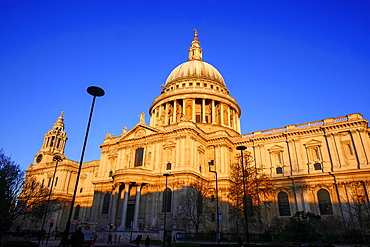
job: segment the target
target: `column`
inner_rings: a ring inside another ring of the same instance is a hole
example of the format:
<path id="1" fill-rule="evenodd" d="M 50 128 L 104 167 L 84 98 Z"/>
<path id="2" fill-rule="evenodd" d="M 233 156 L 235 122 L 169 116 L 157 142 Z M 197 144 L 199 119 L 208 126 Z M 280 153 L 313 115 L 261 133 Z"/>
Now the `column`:
<path id="1" fill-rule="evenodd" d="M 211 115 L 212 113 L 212 119 L 211 123 L 213 124 L 217 123 L 215 121 L 215 102 L 216 101 L 212 100 L 212 110 Z"/>
<path id="2" fill-rule="evenodd" d="M 234 125 L 233 129 L 237 131 L 238 128 L 237 121 L 238 116 L 237 111 L 235 108 L 233 112 Z"/>
<path id="3" fill-rule="evenodd" d="M 123 194 L 124 192 L 123 207 L 121 217 L 121 224 L 118 228 L 122 230 L 122 229 L 126 228 L 125 227 L 127 212 L 127 204 L 129 196 L 129 192 L 130 188 L 128 183 L 126 183 L 124 184 L 124 188 L 122 192 Z"/>
<path id="4" fill-rule="evenodd" d="M 196 113 L 195 109 L 196 109 L 195 103 L 196 99 L 192 99 L 193 103 L 192 101 L 192 121 L 196 122 Z"/>
<path id="5" fill-rule="evenodd" d="M 153 109 L 150 115 L 150 126 L 154 126 L 153 123 L 154 123 L 155 113 L 154 109 Z"/>
<path id="6" fill-rule="evenodd" d="M 67 182 L 65 189 L 65 190 L 68 195 L 70 182 L 71 181 L 72 171 L 67 174 L 69 174 Z"/>
<path id="7" fill-rule="evenodd" d="M 185 101 L 187 100 L 183 99 L 182 102 L 182 113 L 185 117 L 186 112 L 185 105 L 186 107 Z"/>
<path id="8" fill-rule="evenodd" d="M 295 210 L 300 211 L 304 211 L 304 205 L 303 192 L 301 191 L 301 187 L 299 187 L 295 186 L 295 190 L 297 201 L 297 205 L 299 207 Z"/>
<path id="9" fill-rule="evenodd" d="M 181 159 L 177 162 L 178 169 L 183 169 L 184 165 L 185 167 L 186 153 L 186 148 L 184 148 L 180 150 L 182 151 L 178 153 L 182 154 L 181 155 Z M 180 141 L 181 147 L 185 147 L 186 143 L 186 139 L 185 138 L 187 137 L 181 137 Z"/>
<path id="10" fill-rule="evenodd" d="M 138 229 L 138 224 L 139 208 L 141 192 L 142 185 L 141 184 L 137 184 L 139 185 L 136 185 L 136 192 L 135 201 L 134 218 L 133 217 L 134 224 L 134 229 Z"/>
<path id="11" fill-rule="evenodd" d="M 165 103 L 165 114 L 164 125 L 168 125 L 169 116 L 168 115 L 168 103 Z"/>
<path id="12" fill-rule="evenodd" d="M 237 120 L 237 130 L 240 134 L 241 133 L 240 122 L 240 117 L 239 112 L 236 117 L 237 118 L 236 122 Z"/>
<path id="13" fill-rule="evenodd" d="M 152 126 L 156 126 L 158 123 L 157 115 L 158 111 L 158 107 L 154 109 L 153 108 L 152 116 L 150 118 L 150 125 Z"/>
<path id="14" fill-rule="evenodd" d="M 174 123 L 178 122 L 176 121 L 177 109 L 177 101 L 176 100 L 172 101 L 174 102 L 173 113 L 173 123 Z"/>
<path id="15" fill-rule="evenodd" d="M 97 221 L 98 211 L 99 213 L 99 208 L 101 200 L 102 192 L 96 191 L 94 191 L 94 195 L 92 208 L 90 216 L 90 221 Z"/>
<path id="16" fill-rule="evenodd" d="M 357 130 L 352 132 L 353 134 L 354 141 L 356 145 L 357 151 L 359 157 L 359 161 L 361 165 L 366 165 L 368 164 L 368 160 L 366 152 L 366 150 L 364 147 L 363 140 L 359 129 L 355 129 Z"/>
<path id="17" fill-rule="evenodd" d="M 203 123 L 207 122 L 205 120 L 205 100 L 203 97 L 202 101 L 202 105 L 201 118 L 202 118 L 201 121 Z"/>
<path id="18" fill-rule="evenodd" d="M 220 102 L 220 107 L 221 121 L 220 120 L 221 125 L 224 125 L 224 114 L 223 116 L 224 112 L 224 107 L 223 109 L 224 105 L 224 104 Z"/>
<path id="19" fill-rule="evenodd" d="M 158 121 L 159 126 L 160 125 L 163 125 L 164 124 L 163 113 L 163 105 L 160 105 L 159 108 L 159 117 L 160 121 Z"/>
<path id="20" fill-rule="evenodd" d="M 365 156 L 366 161 L 366 165 L 369 165 L 370 164 L 368 154 L 366 152 L 366 148 L 364 147 L 369 146 L 368 141 L 368 139 L 366 135 L 365 129 L 357 129 L 358 133 L 361 143 L 361 149 L 362 149 Z"/>
<path id="21" fill-rule="evenodd" d="M 330 133 L 332 134 L 335 148 L 335 151 L 338 162 L 337 168 L 341 168 L 344 163 L 341 163 L 345 160 L 342 156 L 340 151 L 341 149 L 339 137 L 338 138 L 339 133 Z"/>
<path id="22" fill-rule="evenodd" d="M 231 116 L 230 111 L 230 107 L 229 105 L 227 109 L 228 111 L 228 126 L 231 127 Z"/>
<path id="23" fill-rule="evenodd" d="M 117 209 L 119 197 L 119 186 L 118 184 L 114 185 L 116 186 L 114 190 L 113 191 L 112 196 L 112 200 L 110 212 L 112 212 L 109 215 L 109 223 L 117 224 L 116 223 L 116 219 Z"/>

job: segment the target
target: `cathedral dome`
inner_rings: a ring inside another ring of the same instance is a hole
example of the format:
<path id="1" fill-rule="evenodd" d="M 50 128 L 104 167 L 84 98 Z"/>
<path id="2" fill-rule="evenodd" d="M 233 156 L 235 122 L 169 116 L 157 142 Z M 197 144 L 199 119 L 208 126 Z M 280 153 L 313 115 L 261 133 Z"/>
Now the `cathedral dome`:
<path id="1" fill-rule="evenodd" d="M 175 82 L 192 79 L 210 80 L 211 81 L 221 85 L 221 86 L 226 87 L 225 83 L 223 78 L 217 69 L 211 65 L 203 61 L 202 56 L 202 50 L 200 46 L 200 42 L 198 40 L 198 32 L 195 30 L 194 39 L 191 44 L 191 46 L 188 52 L 189 53 L 189 57 L 187 62 L 181 64 L 174 69 L 167 78 L 165 86 L 167 86 Z"/>
<path id="2" fill-rule="evenodd" d="M 171 72 L 166 81 L 166 85 L 168 85 L 175 81 L 186 79 L 194 79 L 192 78 L 206 79 L 214 81 L 224 86 L 226 85 L 222 76 L 216 68 L 209 64 L 203 61 L 199 60 L 190 60 L 184 63 L 183 63 L 178 66 Z"/>

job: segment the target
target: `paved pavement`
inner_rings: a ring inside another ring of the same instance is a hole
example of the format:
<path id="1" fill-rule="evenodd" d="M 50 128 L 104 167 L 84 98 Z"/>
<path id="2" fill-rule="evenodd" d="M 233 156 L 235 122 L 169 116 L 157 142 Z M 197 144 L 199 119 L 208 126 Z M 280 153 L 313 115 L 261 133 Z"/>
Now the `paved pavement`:
<path id="1" fill-rule="evenodd" d="M 121 241 L 120 243 L 116 242 L 118 243 L 113 242 L 112 244 L 108 244 L 105 242 L 96 242 L 94 246 L 93 244 L 92 247 L 107 247 L 105 246 L 114 247 L 136 247 L 136 245 L 132 243 Z M 46 245 L 46 240 L 44 240 L 41 244 L 40 242 L 40 247 L 58 247 L 60 243 L 60 242 L 59 238 L 58 240 L 50 239 Z M 11 237 L 6 240 L 11 241 L 31 241 L 37 243 L 38 243 L 38 240 L 36 239 L 32 239 L 14 238 Z M 159 247 L 161 246 L 155 245 L 150 245 L 150 247 Z M 138 246 L 144 247 L 144 243 L 142 243 Z"/>
<path id="2" fill-rule="evenodd" d="M 107 246 L 114 247 L 135 247 L 137 246 L 128 242 L 123 242 L 121 241 L 120 243 L 116 243 L 108 244 L 104 242 L 96 242 L 94 246 L 93 244 L 93 247 L 103 247 Z M 60 244 L 60 240 L 52 240 L 48 241 L 48 244 L 46 244 L 46 241 L 40 244 L 40 247 L 56 247 Z M 157 245 L 150 245 L 150 247 L 160 247 Z M 138 246 L 144 247 L 144 245 L 143 243 Z"/>

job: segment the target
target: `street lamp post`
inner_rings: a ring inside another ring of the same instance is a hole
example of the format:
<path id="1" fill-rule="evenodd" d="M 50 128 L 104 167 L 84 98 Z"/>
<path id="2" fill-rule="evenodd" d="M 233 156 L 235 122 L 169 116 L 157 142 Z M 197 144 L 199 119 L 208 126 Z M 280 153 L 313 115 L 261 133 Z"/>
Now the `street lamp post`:
<path id="1" fill-rule="evenodd" d="M 243 187 L 243 198 L 244 210 L 245 224 L 245 228 L 247 241 L 247 245 L 248 247 L 250 246 L 249 239 L 248 219 L 247 208 L 246 191 L 245 175 L 244 164 L 243 150 L 245 150 L 248 148 L 244 146 L 238 146 L 236 149 L 241 151 L 241 163 L 242 173 L 243 181 L 242 179 Z"/>
<path id="2" fill-rule="evenodd" d="M 88 137 L 91 121 L 95 103 L 96 97 L 99 97 L 104 96 L 105 93 L 103 89 L 93 86 L 87 87 L 87 91 L 91 96 L 92 94 L 93 98 L 89 117 L 84 141 L 80 160 L 79 165 L 78 174 L 77 172 L 76 182 L 72 199 L 68 218 L 63 236 L 61 241 L 61 245 L 64 247 L 68 246 L 67 245 L 68 236 L 70 228 L 72 214 L 75 200 L 77 192 L 79 179 L 81 171 L 84 156 Z"/>
<path id="3" fill-rule="evenodd" d="M 215 179 L 216 185 L 216 204 L 217 226 L 217 231 L 216 236 L 218 244 L 219 246 L 220 242 L 220 232 L 219 221 L 220 223 L 219 214 L 218 196 L 218 179 L 217 172 L 216 170 L 212 171 L 211 168 L 211 166 L 214 166 L 214 162 L 213 160 L 209 162 L 208 161 L 209 167 L 209 172 L 215 173 L 215 175 L 216 181 Z"/>
<path id="4" fill-rule="evenodd" d="M 165 242 L 167 233 L 166 226 L 166 215 L 168 208 L 168 201 L 167 203 L 168 196 L 168 192 L 167 188 L 168 182 L 168 177 L 172 175 L 170 174 L 163 174 L 163 177 L 164 175 L 166 179 L 165 186 L 165 193 L 164 210 L 164 225 L 163 242 L 163 247 L 165 247 Z"/>
<path id="5" fill-rule="evenodd" d="M 58 164 L 58 162 L 61 162 L 62 160 L 62 159 L 59 155 L 55 155 L 53 158 L 53 161 L 57 161 L 56 162 L 53 175 L 50 186 L 50 189 L 47 202 L 46 205 L 46 209 L 45 207 L 44 214 L 42 224 L 38 241 L 38 246 L 40 246 L 41 236 L 42 232 L 44 231 L 44 227 L 47 214 L 48 214 L 48 210 L 50 202 L 50 200 L 54 183 L 54 181 Z M 46 244 L 48 242 L 49 234 L 47 240 Z"/>

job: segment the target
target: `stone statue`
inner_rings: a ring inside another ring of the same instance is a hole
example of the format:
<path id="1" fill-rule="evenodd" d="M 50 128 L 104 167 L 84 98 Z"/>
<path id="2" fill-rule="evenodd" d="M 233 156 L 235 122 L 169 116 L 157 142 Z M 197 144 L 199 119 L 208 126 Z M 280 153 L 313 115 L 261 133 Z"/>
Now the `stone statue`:
<path id="1" fill-rule="evenodd" d="M 125 125 L 124 128 L 121 130 L 123 130 L 123 134 L 127 133 L 127 127 Z"/>
<path id="2" fill-rule="evenodd" d="M 140 123 L 145 124 L 145 113 L 143 112 L 141 112 L 140 116 L 139 114 L 140 119 Z"/>

